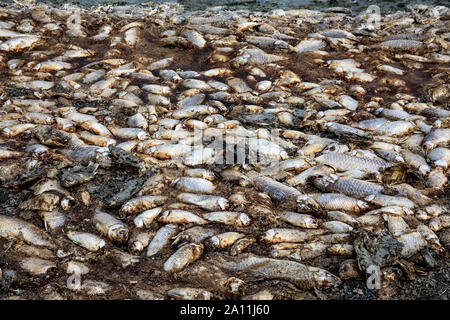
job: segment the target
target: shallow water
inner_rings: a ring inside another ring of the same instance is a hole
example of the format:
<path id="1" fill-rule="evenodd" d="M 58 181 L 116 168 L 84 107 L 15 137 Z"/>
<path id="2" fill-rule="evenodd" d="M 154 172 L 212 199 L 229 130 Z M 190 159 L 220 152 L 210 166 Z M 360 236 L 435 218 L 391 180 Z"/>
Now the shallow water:
<path id="1" fill-rule="evenodd" d="M 183 4 L 187 10 L 203 10 L 209 7 L 218 6 L 225 6 L 230 9 L 240 10 L 242 9 L 266 11 L 276 9 L 290 9 L 295 8 L 322 9 L 332 7 L 343 7 L 348 8 L 355 12 L 359 12 L 365 10 L 368 6 L 373 5 L 379 6 L 382 12 L 390 12 L 398 10 L 407 10 L 409 5 L 418 4 L 426 4 L 443 5 L 448 6 L 450 1 L 446 0 L 399 0 L 395 1 L 383 0 L 379 0 L 375 1 L 371 0 L 282 0 L 157 0 L 152 2 L 156 3 L 171 2 L 177 2 Z M 151 3 L 145 0 L 73 0 L 69 1 L 63 0 L 36 0 L 36 2 L 41 2 L 57 4 L 71 3 L 88 6 L 112 4 L 120 5 L 131 4 Z M 12 2 L 12 0 L 3 0 L 0 2 Z"/>

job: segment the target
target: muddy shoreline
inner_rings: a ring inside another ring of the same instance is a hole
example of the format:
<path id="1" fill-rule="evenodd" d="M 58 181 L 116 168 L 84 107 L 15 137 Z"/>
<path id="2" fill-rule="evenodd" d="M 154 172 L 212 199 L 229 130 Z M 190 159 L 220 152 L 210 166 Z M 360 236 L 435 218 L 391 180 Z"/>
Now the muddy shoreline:
<path id="1" fill-rule="evenodd" d="M 0 7 L 0 299 L 148 299 L 391 300 L 447 300 L 449 296 L 450 196 L 448 181 L 450 162 L 450 9 L 443 6 L 413 6 L 409 11 L 384 14 L 377 25 L 369 17 L 340 10 L 214 11 L 186 12 L 177 4 L 134 7 L 87 8 L 10 4 Z M 379 288 L 370 289 L 366 282 L 375 266 Z M 232 151 L 230 163 L 217 160 Z"/>

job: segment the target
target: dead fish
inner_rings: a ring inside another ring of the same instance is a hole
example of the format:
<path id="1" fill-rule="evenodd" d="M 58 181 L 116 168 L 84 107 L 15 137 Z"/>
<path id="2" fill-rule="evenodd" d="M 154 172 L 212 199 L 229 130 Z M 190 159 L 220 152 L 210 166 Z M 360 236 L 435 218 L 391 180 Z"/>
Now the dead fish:
<path id="1" fill-rule="evenodd" d="M 130 238 L 130 250 L 135 253 L 139 253 L 143 251 L 149 244 L 151 239 L 151 234 L 147 232 L 139 232 L 141 233 L 136 233 L 132 236 Z"/>
<path id="2" fill-rule="evenodd" d="M 274 228 L 266 231 L 262 237 L 261 236 L 261 241 L 268 243 L 294 242 L 303 242 L 311 238 L 311 234 L 306 232 L 295 229 L 281 228 Z"/>
<path id="3" fill-rule="evenodd" d="M 95 120 L 88 120 L 80 123 L 80 126 L 85 129 L 97 135 L 103 136 L 106 137 L 112 137 L 112 135 L 108 128 L 102 124 Z"/>
<path id="4" fill-rule="evenodd" d="M 146 210 L 140 214 L 133 220 L 136 226 L 136 227 L 140 228 L 144 227 L 144 226 L 148 228 L 160 213 L 161 213 L 163 209 L 162 207 L 159 207 L 147 210 Z"/>
<path id="5" fill-rule="evenodd" d="M 428 174 L 426 182 L 426 186 L 435 189 L 438 193 L 442 191 L 444 188 L 448 180 L 448 179 L 445 173 L 444 174 L 444 169 L 440 167 L 436 167 Z"/>
<path id="6" fill-rule="evenodd" d="M 28 123 L 20 123 L 22 124 L 17 124 L 10 127 L 4 128 L 1 131 L 1 136 L 3 137 L 10 138 L 20 134 L 36 127 L 37 126 L 36 124 Z"/>
<path id="7" fill-rule="evenodd" d="M 0 49 L 1 51 L 12 52 L 18 52 L 33 48 L 35 46 L 42 40 L 39 36 L 32 35 L 28 35 L 26 36 L 22 36 L 16 37 L 6 41 L 1 44 L 0 45 Z"/>
<path id="8" fill-rule="evenodd" d="M 32 224 L 17 218 L 8 216 L 0 215 L 0 236 L 3 238 L 10 239 L 10 238 L 24 241 L 30 244 L 38 246 L 42 246 L 47 247 L 52 249 L 56 247 L 49 235 L 48 235 L 42 230 Z"/>
<path id="9" fill-rule="evenodd" d="M 206 220 L 189 211 L 183 210 L 178 210 L 174 209 L 172 210 L 168 210 L 164 211 L 158 219 L 158 221 L 163 223 L 180 224 L 190 223 L 199 224 L 206 224 L 207 222 Z"/>
<path id="10" fill-rule="evenodd" d="M 423 47 L 423 43 L 419 41 L 413 40 L 399 39 L 397 40 L 391 40 L 385 41 L 380 44 L 383 47 L 385 47 L 393 49 L 400 49 L 404 50 L 411 49 L 415 49 Z"/>
<path id="11" fill-rule="evenodd" d="M 209 239 L 209 241 L 214 247 L 219 248 L 225 248 L 230 246 L 234 244 L 237 240 L 242 239 L 245 235 L 241 233 L 235 232 L 226 232 L 224 233 L 216 234 Z"/>
<path id="12" fill-rule="evenodd" d="M 111 145 L 114 145 L 118 142 L 114 139 L 98 135 L 92 134 L 87 131 L 81 131 L 79 135 L 81 139 L 82 139 L 87 142 L 101 147 L 107 147 Z"/>
<path id="13" fill-rule="evenodd" d="M 283 201 L 290 198 L 296 198 L 302 194 L 296 189 L 292 187 L 285 185 L 270 178 L 264 176 L 253 171 L 246 174 L 252 181 L 258 189 L 269 194 L 272 198 L 278 201 Z"/>
<path id="14" fill-rule="evenodd" d="M 281 170 L 288 171 L 299 171 L 297 172 L 303 171 L 309 168 L 314 164 L 313 160 L 312 160 L 305 158 L 293 158 L 295 159 L 291 159 L 280 161 L 279 166 Z"/>
<path id="15" fill-rule="evenodd" d="M 369 195 L 379 194 L 383 192 L 384 188 L 383 186 L 375 183 L 349 178 L 336 178 L 338 177 L 333 175 L 331 176 L 326 176 L 317 178 L 313 180 L 315 186 L 325 191 L 332 192 L 337 192 L 345 194 L 349 196 L 359 197 L 363 197 Z"/>
<path id="16" fill-rule="evenodd" d="M 184 156 L 185 155 L 192 151 L 192 147 L 181 143 L 176 143 L 178 144 L 162 144 L 151 147 L 147 152 L 153 156 L 159 159 L 170 159 Z"/>
<path id="17" fill-rule="evenodd" d="M 324 126 L 327 130 L 339 136 L 346 136 L 358 138 L 363 139 L 371 139 L 371 138 L 365 131 L 354 128 L 353 127 L 337 123 L 332 122 L 328 122 L 324 124 Z"/>
<path id="18" fill-rule="evenodd" d="M 328 218 L 332 220 L 339 221 L 352 226 L 356 226 L 358 225 L 358 221 L 350 215 L 346 213 L 339 211 L 328 211 L 327 214 Z"/>
<path id="19" fill-rule="evenodd" d="M 323 227 L 327 229 L 329 232 L 334 233 L 347 233 L 352 231 L 353 229 L 354 228 L 344 222 L 338 221 L 328 221 L 323 224 Z"/>
<path id="20" fill-rule="evenodd" d="M 51 211 L 57 208 L 58 204 L 60 204 L 61 196 L 55 193 L 48 191 L 50 192 L 44 192 L 21 203 L 19 206 L 20 209 L 31 210 L 36 210 Z"/>
<path id="21" fill-rule="evenodd" d="M 351 240 L 352 236 L 348 233 L 334 233 L 336 234 L 332 234 L 322 235 L 318 237 L 319 241 L 321 241 L 327 244 L 345 243 Z M 364 216 L 361 216 L 356 219 L 362 218 Z M 375 217 L 378 218 L 380 217 Z"/>
<path id="22" fill-rule="evenodd" d="M 248 247 L 256 241 L 254 238 L 249 238 L 245 237 L 236 241 L 231 247 L 229 253 L 230 251 L 230 255 L 234 256 L 239 254 L 241 253 Z"/>
<path id="23" fill-rule="evenodd" d="M 244 213 L 227 211 L 218 211 L 214 212 L 204 213 L 203 216 L 206 220 L 213 222 L 217 222 L 222 223 L 227 225 L 231 225 L 239 227 L 245 227 L 249 225 L 251 221 L 248 215 Z"/>
<path id="24" fill-rule="evenodd" d="M 178 74 L 178 73 L 173 70 L 167 69 L 162 69 L 164 70 L 159 70 L 159 75 L 165 80 L 169 80 L 177 83 L 181 81 L 182 81 L 182 79 Z M 195 103 L 198 104 L 200 103 Z"/>
<path id="25" fill-rule="evenodd" d="M 46 230 L 50 229 L 51 230 L 57 229 L 63 226 L 65 223 L 67 219 L 65 215 L 63 213 L 56 211 L 46 212 L 48 211 L 41 211 L 40 215 L 44 222 L 45 228 Z"/>
<path id="26" fill-rule="evenodd" d="M 191 42 L 196 48 L 202 49 L 205 47 L 206 43 L 206 41 L 201 34 L 195 31 L 189 30 L 187 31 L 185 31 L 184 34 L 187 40 Z"/>
<path id="27" fill-rule="evenodd" d="M 443 248 L 441 244 L 438 236 L 428 227 L 426 225 L 420 224 L 417 228 L 417 230 L 427 241 L 430 245 L 432 247 L 438 251 L 443 253 L 445 249 Z"/>
<path id="28" fill-rule="evenodd" d="M 430 220 L 429 225 L 430 229 L 434 231 L 438 231 L 444 228 L 446 228 L 450 227 L 450 215 L 441 215 L 439 216 L 434 218 Z"/>
<path id="29" fill-rule="evenodd" d="M 138 140 L 144 140 L 150 138 L 149 133 L 139 128 L 110 128 L 111 132 L 116 136 L 122 139 L 129 140 L 137 139 Z"/>
<path id="30" fill-rule="evenodd" d="M 187 176 L 200 178 L 212 181 L 216 179 L 216 178 L 215 174 L 211 171 L 206 169 L 196 168 L 194 169 L 189 169 L 185 170 L 185 173 Z"/>
<path id="31" fill-rule="evenodd" d="M 215 188 L 214 184 L 211 182 L 207 180 L 200 178 L 186 177 L 182 177 L 174 180 L 172 183 L 176 188 L 184 192 L 191 193 L 204 193 L 209 194 L 213 192 Z"/>
<path id="32" fill-rule="evenodd" d="M 179 119 L 196 117 L 202 115 L 208 115 L 216 113 L 219 111 L 215 108 L 207 105 L 195 105 L 193 106 L 187 106 L 177 110 L 172 113 L 172 115 L 175 119 Z"/>
<path id="33" fill-rule="evenodd" d="M 327 43 L 322 40 L 318 39 L 305 39 L 296 45 L 292 50 L 298 53 L 302 53 L 306 52 L 319 50 L 325 47 Z"/>
<path id="34" fill-rule="evenodd" d="M 425 176 L 429 173 L 431 169 L 424 158 L 421 155 L 410 152 L 412 151 L 406 150 L 402 150 L 401 153 L 406 163 L 410 166 L 417 170 L 421 175 Z"/>
<path id="35" fill-rule="evenodd" d="M 353 256 L 355 252 L 354 249 L 353 245 L 349 244 L 333 244 L 327 248 L 327 251 L 329 254 L 342 256 L 349 257 Z"/>
<path id="36" fill-rule="evenodd" d="M 159 95 L 168 95 L 172 93 L 171 87 L 154 84 L 147 84 L 142 87 L 142 89 L 154 94 Z"/>
<path id="37" fill-rule="evenodd" d="M 372 194 L 364 198 L 364 200 L 375 205 L 384 207 L 389 206 L 399 206 L 404 207 L 413 208 L 417 205 L 414 202 L 405 197 L 396 196 L 392 196 L 381 194 Z"/>
<path id="38" fill-rule="evenodd" d="M 403 246 L 400 254 L 404 257 L 409 257 L 413 255 L 428 245 L 426 241 L 420 233 L 416 231 L 413 232 L 403 234 L 397 238 L 398 241 L 403 244 Z"/>
<path id="39" fill-rule="evenodd" d="M 323 194 L 316 194 L 312 196 L 320 205 L 323 208 L 327 210 L 335 210 L 340 211 L 338 210 L 348 211 L 352 212 L 359 213 L 368 209 L 369 208 L 368 204 L 364 201 L 349 197 L 345 195 L 334 193 L 325 193 Z"/>
<path id="40" fill-rule="evenodd" d="M 435 166 L 439 166 L 444 168 L 445 169 L 449 168 L 450 160 L 450 149 L 441 147 L 439 147 L 430 151 L 427 155 L 429 160 L 432 161 Z"/>
<path id="41" fill-rule="evenodd" d="M 20 263 L 21 268 L 31 275 L 43 275 L 47 273 L 50 269 L 56 269 L 57 265 L 53 262 L 51 261 L 33 257 L 29 257 L 22 260 Z"/>
<path id="42" fill-rule="evenodd" d="M 204 240 L 213 236 L 213 235 L 217 234 L 217 230 L 201 226 L 194 226 L 183 231 L 178 234 L 174 239 L 172 246 L 177 247 L 186 243 L 200 243 Z"/>
<path id="43" fill-rule="evenodd" d="M 318 223 L 317 219 L 309 215 L 292 212 L 286 212 L 281 215 L 281 219 L 293 225 L 303 228 L 313 229 L 318 228 Z"/>
<path id="44" fill-rule="evenodd" d="M 121 214 L 135 214 L 150 209 L 154 208 L 164 203 L 168 198 L 165 196 L 143 196 L 135 198 L 130 200 L 123 204 L 120 210 Z"/>
<path id="45" fill-rule="evenodd" d="M 149 65 L 148 68 L 151 71 L 159 69 L 164 69 L 170 66 L 174 59 L 173 57 L 168 57 L 154 62 Z"/>
<path id="46" fill-rule="evenodd" d="M 408 215 L 412 215 L 413 212 L 410 208 L 398 206 L 388 206 L 369 211 L 367 214 L 387 214 L 403 216 Z"/>
<path id="47" fill-rule="evenodd" d="M 241 65 L 254 64 L 264 64 L 276 62 L 288 59 L 287 58 L 279 55 L 269 54 L 258 48 L 246 48 L 241 50 L 241 55 L 237 56 L 231 63 L 237 66 Z"/>
<path id="48" fill-rule="evenodd" d="M 305 185 L 308 181 L 310 177 L 323 174 L 324 175 L 330 174 L 334 173 L 334 169 L 327 165 L 320 164 L 315 166 L 314 166 L 307 169 L 302 172 L 296 176 L 293 177 L 286 180 L 286 184 L 287 183 L 291 186 L 295 186 L 299 185 L 301 186 Z"/>
<path id="49" fill-rule="evenodd" d="M 329 244 L 324 243 L 320 241 L 313 241 L 313 242 L 306 244 L 301 244 L 297 249 L 296 247 L 293 251 L 289 250 L 288 251 L 288 257 L 289 257 L 297 261 L 304 261 L 312 259 L 323 255 L 326 254 Z"/>
<path id="50" fill-rule="evenodd" d="M 92 221 L 97 230 L 104 236 L 115 242 L 119 244 L 126 243 L 129 237 L 129 230 L 127 226 L 123 223 L 111 215 L 105 212 L 103 212 L 97 209 Z"/>
<path id="51" fill-rule="evenodd" d="M 216 196 L 187 193 L 182 193 L 177 196 L 177 199 L 183 202 L 196 205 L 203 209 L 210 211 L 225 210 L 228 208 L 228 200 L 224 198 Z"/>
<path id="52" fill-rule="evenodd" d="M 185 268 L 191 263 L 200 258 L 203 253 L 203 248 L 204 248 L 202 244 L 189 243 L 184 245 L 178 249 L 175 253 L 170 256 L 168 260 L 165 262 L 163 267 L 166 272 L 172 273 L 176 273 L 181 271 Z"/>
<path id="53" fill-rule="evenodd" d="M 22 156 L 22 153 L 20 152 L 15 151 L 11 150 L 7 150 L 7 149 L 0 148 L 0 160 L 15 158 L 18 158 Z"/>
<path id="54" fill-rule="evenodd" d="M 428 135 L 426 135 L 423 141 L 423 147 L 427 150 L 431 150 L 438 146 L 438 145 L 448 143 L 450 140 L 450 129 L 445 128 L 441 129 L 442 128 L 436 128 L 431 131 Z"/>
<path id="55" fill-rule="evenodd" d="M 315 287 L 329 287 L 338 286 L 341 282 L 339 278 L 325 270 L 313 267 L 306 266 L 297 262 L 287 260 L 283 260 L 261 257 L 251 254 L 242 254 L 234 257 L 217 254 L 215 255 L 210 255 L 211 262 L 219 267 L 231 272 L 241 272 L 253 278 L 264 279 L 279 279 L 291 282 L 300 288 L 305 289 Z"/>
<path id="56" fill-rule="evenodd" d="M 425 195 L 419 190 L 405 183 L 394 185 L 393 184 L 392 189 L 395 190 L 398 194 L 400 196 L 405 196 L 412 201 L 417 204 L 421 206 L 425 206 L 431 203 L 432 201 L 429 197 Z"/>
<path id="57" fill-rule="evenodd" d="M 156 255 L 165 247 L 169 244 L 171 238 L 177 233 L 178 229 L 176 225 L 172 224 L 169 224 L 164 226 L 158 230 L 153 238 L 147 248 L 146 256 L 148 257 L 152 257 Z"/>
<path id="58" fill-rule="evenodd" d="M 70 240 L 84 248 L 90 251 L 94 252 L 99 250 L 105 246 L 106 242 L 102 239 L 94 234 L 82 232 L 70 231 L 67 234 L 67 236 Z"/>
<path id="59" fill-rule="evenodd" d="M 410 229 L 408 225 L 401 216 L 389 215 L 385 218 L 387 218 L 388 225 L 388 229 L 392 236 L 397 237 L 405 233 L 410 231 Z"/>
<path id="60" fill-rule="evenodd" d="M 344 154 L 336 153 L 327 153 L 315 158 L 317 162 L 328 165 L 340 171 L 357 170 L 368 172 L 377 172 L 381 170 L 389 167 L 388 163 L 384 161 L 365 158 L 352 156 Z"/>

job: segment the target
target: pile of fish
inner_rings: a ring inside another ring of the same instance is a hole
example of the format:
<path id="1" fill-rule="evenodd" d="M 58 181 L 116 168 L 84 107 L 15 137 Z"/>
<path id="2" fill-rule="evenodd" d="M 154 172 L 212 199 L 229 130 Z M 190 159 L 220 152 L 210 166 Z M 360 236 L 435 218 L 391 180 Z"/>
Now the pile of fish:
<path id="1" fill-rule="evenodd" d="M 108 6 L 86 9 L 70 6 L 30 5 L 17 3 L 0 6 L 0 297 L 8 299 L 27 298 L 71 299 L 100 298 L 161 299 L 299 299 L 321 292 L 337 292 L 350 280 L 366 281 L 374 267 L 380 268 L 381 286 L 374 291 L 387 299 L 395 284 L 437 269 L 447 260 L 450 243 L 450 225 L 448 180 L 450 159 L 450 9 L 443 6 L 416 6 L 407 11 L 383 15 L 378 27 L 370 24 L 365 13 L 354 14 L 341 7 L 322 12 L 303 9 L 270 12 L 228 11 L 222 8 L 186 13 L 180 5 Z"/>

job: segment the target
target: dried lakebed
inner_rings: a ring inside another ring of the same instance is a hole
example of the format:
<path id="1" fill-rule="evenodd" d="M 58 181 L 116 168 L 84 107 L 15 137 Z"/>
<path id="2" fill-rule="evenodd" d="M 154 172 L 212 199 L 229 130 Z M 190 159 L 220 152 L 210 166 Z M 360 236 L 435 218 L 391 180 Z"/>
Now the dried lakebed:
<path id="1" fill-rule="evenodd" d="M 7 299 L 448 299 L 450 230 L 448 175 L 450 159 L 449 8 L 418 6 L 409 11 L 384 15 L 378 27 L 366 23 L 364 15 L 355 16 L 345 10 L 276 10 L 269 13 L 221 10 L 185 12 L 177 4 L 141 7 L 111 6 L 88 9 L 10 4 L 0 7 L 0 298 Z"/>

